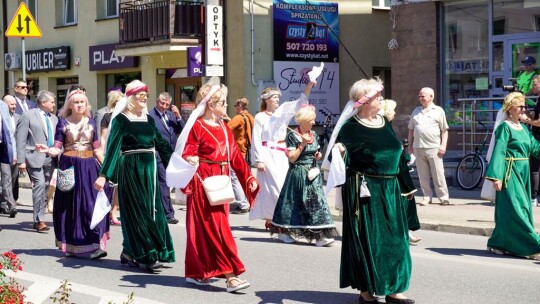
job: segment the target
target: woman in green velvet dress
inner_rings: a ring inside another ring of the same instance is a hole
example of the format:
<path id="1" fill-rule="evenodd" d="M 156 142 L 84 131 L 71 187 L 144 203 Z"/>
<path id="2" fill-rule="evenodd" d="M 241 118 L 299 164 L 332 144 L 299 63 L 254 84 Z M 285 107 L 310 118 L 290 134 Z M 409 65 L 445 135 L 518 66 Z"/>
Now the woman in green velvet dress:
<path id="1" fill-rule="evenodd" d="M 377 79 L 361 79 L 350 88 L 350 100 L 344 111 L 349 119 L 337 126 L 337 134 L 336 145 L 342 154 L 346 169 L 345 182 L 341 188 L 343 203 L 343 219 L 340 288 L 351 287 L 360 290 L 359 303 L 379 303 L 375 295 L 386 295 L 385 302 L 411 304 L 414 300 L 406 298 L 402 293 L 408 289 L 412 265 L 408 242 L 407 203 L 401 196 L 408 194 L 402 192 L 398 176 L 406 172 L 400 172 L 400 163 L 402 155 L 402 145 L 388 121 L 378 113 L 382 106 L 381 102 L 382 82 Z"/>
<path id="2" fill-rule="evenodd" d="M 495 143 L 485 178 L 491 180 L 496 191 L 495 204 L 495 227 L 488 241 L 488 251 L 498 254 L 508 253 L 533 259 L 540 260 L 540 235 L 535 231 L 531 204 L 529 156 L 540 158 L 540 145 L 525 126 L 520 123 L 520 118 L 524 121 L 530 120 L 524 115 L 525 105 L 525 96 L 517 91 L 507 95 L 504 101 L 502 111 L 506 114 L 506 118 L 495 130 Z"/>
<path id="3" fill-rule="evenodd" d="M 313 106 L 303 106 L 295 115 L 295 119 L 299 126 L 294 130 L 289 132 L 286 137 L 287 153 L 289 161 L 289 167 L 273 216 L 272 225 L 281 229 L 278 239 L 286 243 L 294 243 L 298 237 L 303 237 L 309 242 L 316 240 L 315 244 L 317 247 L 330 246 L 334 241 L 334 237 L 338 235 L 324 194 L 321 174 L 316 161 L 323 157 L 319 149 L 318 138 L 312 127 L 315 123 L 316 114 Z"/>
<path id="4" fill-rule="evenodd" d="M 110 132 L 108 139 L 106 156 L 100 172 L 100 176 L 95 183 L 96 189 L 101 190 L 107 180 L 118 184 L 118 192 L 120 208 L 122 212 L 122 218 L 121 225 L 123 237 L 123 250 L 120 257 L 121 263 L 136 267 L 140 263 L 145 264 L 147 272 L 153 272 L 162 265 L 157 262 L 175 262 L 175 255 L 172 241 L 163 207 L 160 198 L 159 187 L 156 187 L 157 175 L 155 152 L 159 153 L 166 167 L 173 151 L 167 141 L 163 139 L 152 118 L 147 114 L 146 103 L 148 96 L 148 87 L 142 82 L 135 80 L 126 86 L 127 105 L 124 100 L 119 102 L 113 114 Z"/>

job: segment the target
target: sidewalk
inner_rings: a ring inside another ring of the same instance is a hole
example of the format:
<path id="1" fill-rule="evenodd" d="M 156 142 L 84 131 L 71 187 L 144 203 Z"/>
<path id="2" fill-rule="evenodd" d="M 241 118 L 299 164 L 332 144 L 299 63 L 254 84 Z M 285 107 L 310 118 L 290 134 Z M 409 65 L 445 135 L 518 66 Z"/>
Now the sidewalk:
<path id="1" fill-rule="evenodd" d="M 434 204 L 426 206 L 417 205 L 418 216 L 421 224 L 421 229 L 463 234 L 489 236 L 495 226 L 494 219 L 494 204 L 484 200 L 480 199 L 480 187 L 474 191 L 465 191 L 457 187 L 449 187 L 451 205 L 447 206 L 441 206 L 435 198 Z M 328 202 L 335 221 L 342 221 L 339 211 L 335 209 L 335 189 L 333 189 L 328 197 Z M 540 207 L 533 207 L 533 214 L 537 231 L 540 230 Z M 28 177 L 21 177 L 19 181 L 21 188 L 28 188 L 32 187 Z M 416 203 L 422 200 L 422 196 L 416 196 Z"/>
<path id="2" fill-rule="evenodd" d="M 441 206 L 436 198 L 432 201 L 435 203 L 427 206 L 421 206 L 417 204 L 417 212 L 421 225 L 421 229 L 427 230 L 474 235 L 489 236 L 495 226 L 494 217 L 495 204 L 480 198 L 480 188 L 473 191 L 466 191 L 459 188 L 449 187 L 451 205 L 445 206 Z M 336 221 L 341 221 L 339 211 L 334 208 L 335 190 L 333 190 L 328 197 L 328 201 Z M 533 215 L 537 231 L 540 230 L 540 207 L 533 207 Z M 423 196 L 415 196 L 416 202 L 420 202 Z"/>

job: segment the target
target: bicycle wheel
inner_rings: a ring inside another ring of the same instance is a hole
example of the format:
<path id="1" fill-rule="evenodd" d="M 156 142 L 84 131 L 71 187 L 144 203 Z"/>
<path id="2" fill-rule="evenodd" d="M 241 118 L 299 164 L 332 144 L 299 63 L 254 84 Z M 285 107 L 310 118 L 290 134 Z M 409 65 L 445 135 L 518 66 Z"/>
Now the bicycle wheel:
<path id="1" fill-rule="evenodd" d="M 485 161 L 479 156 L 475 154 L 468 154 L 460 161 L 456 170 L 456 177 L 458 184 L 462 189 L 467 190 L 472 190 L 476 188 L 481 182 L 486 170 L 485 166 Z"/>

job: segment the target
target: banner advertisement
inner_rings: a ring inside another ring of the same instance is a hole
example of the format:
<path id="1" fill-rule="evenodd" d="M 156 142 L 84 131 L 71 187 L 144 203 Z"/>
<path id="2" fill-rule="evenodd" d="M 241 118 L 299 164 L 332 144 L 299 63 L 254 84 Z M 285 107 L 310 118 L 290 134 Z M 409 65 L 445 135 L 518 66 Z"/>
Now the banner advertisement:
<path id="1" fill-rule="evenodd" d="M 274 54 L 274 61 L 286 61 L 339 62 L 339 45 L 337 37 L 339 36 L 338 7 L 338 3 L 310 1 L 308 5 L 306 1 L 294 0 L 273 0 L 273 7 Z"/>
<path id="2" fill-rule="evenodd" d="M 339 63 L 325 63 L 323 71 L 317 80 L 317 85 L 313 88 L 309 97 L 309 101 L 316 109 L 317 116 L 316 123 L 318 125 L 322 124 L 327 114 L 339 113 Z M 274 79 L 276 87 L 283 93 L 280 98 L 280 102 L 298 99 L 305 88 L 305 86 L 309 81 L 308 73 L 314 65 L 319 65 L 311 62 L 274 61 Z M 290 124 L 296 124 L 293 119 Z"/>

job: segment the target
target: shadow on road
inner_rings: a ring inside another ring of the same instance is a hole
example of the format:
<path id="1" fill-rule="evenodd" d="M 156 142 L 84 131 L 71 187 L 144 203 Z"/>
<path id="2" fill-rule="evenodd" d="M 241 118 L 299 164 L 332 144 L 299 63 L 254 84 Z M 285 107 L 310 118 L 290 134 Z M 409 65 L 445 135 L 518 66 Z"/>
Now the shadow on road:
<path id="1" fill-rule="evenodd" d="M 298 303 L 326 304 L 331 303 L 342 303 L 346 304 L 351 303 L 357 303 L 359 294 L 328 292 L 308 290 L 304 291 L 296 290 L 298 291 L 282 290 L 277 291 L 261 291 L 254 293 L 261 298 L 260 304 L 282 304 L 284 301 Z"/>
<path id="2" fill-rule="evenodd" d="M 494 258 L 521 258 L 523 257 L 514 256 L 509 254 L 507 255 L 499 255 L 492 253 L 488 252 L 487 250 L 473 249 L 448 248 L 425 248 L 428 250 L 445 255 L 464 256 L 468 255 L 469 256 L 491 257 Z"/>

